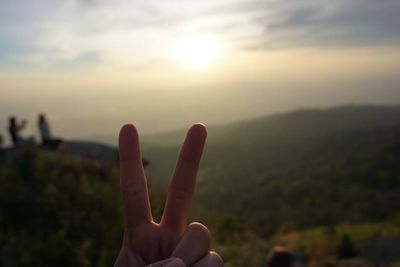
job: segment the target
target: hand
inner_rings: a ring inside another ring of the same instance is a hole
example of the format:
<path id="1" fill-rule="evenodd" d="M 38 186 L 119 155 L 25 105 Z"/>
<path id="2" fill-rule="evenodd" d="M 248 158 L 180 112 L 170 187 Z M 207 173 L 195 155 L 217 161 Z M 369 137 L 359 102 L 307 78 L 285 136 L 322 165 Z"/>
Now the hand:
<path id="1" fill-rule="evenodd" d="M 125 125 L 120 132 L 119 141 L 121 188 L 124 218 L 124 230 L 123 243 L 114 267 L 140 267 L 152 264 L 148 266 L 172 266 L 217 267 L 224 266 L 221 259 L 215 252 L 209 252 L 210 234 L 206 227 L 198 223 L 193 223 L 186 228 L 186 223 L 189 206 L 194 191 L 197 171 L 207 134 L 205 126 L 201 124 L 195 124 L 189 130 L 182 148 L 174 171 L 169 183 L 167 199 L 160 224 L 155 223 L 152 218 L 146 180 L 142 163 L 137 130 L 133 125 Z"/>

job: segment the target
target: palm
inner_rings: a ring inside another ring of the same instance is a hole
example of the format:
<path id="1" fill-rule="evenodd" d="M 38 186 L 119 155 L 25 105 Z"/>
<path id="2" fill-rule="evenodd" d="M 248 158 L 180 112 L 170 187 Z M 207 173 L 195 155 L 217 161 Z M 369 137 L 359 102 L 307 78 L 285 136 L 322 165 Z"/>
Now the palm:
<path id="1" fill-rule="evenodd" d="M 196 176 L 207 133 L 205 127 L 200 124 L 196 124 L 189 130 L 185 141 L 183 145 L 173 174 L 170 180 L 165 208 L 160 224 L 156 224 L 152 218 L 145 174 L 143 169 L 137 130 L 133 125 L 127 125 L 122 128 L 120 134 L 120 159 L 121 185 L 124 213 L 124 233 L 123 244 L 115 266 L 120 267 L 138 267 L 172 257 L 180 257 L 189 267 L 201 258 L 210 258 L 202 261 L 217 262 L 215 266 L 219 266 L 214 254 L 207 254 L 210 240 L 208 230 L 200 224 L 192 224 L 185 233 L 188 209 L 194 191 Z M 197 263 L 192 266 L 205 266 Z M 193 247 L 193 237 L 196 243 Z"/>

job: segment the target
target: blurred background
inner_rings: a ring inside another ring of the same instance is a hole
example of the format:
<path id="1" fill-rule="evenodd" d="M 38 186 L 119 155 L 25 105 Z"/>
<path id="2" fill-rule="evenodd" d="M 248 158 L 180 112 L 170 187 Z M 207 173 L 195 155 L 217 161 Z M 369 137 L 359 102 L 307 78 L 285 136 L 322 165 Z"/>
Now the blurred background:
<path id="1" fill-rule="evenodd" d="M 111 266 L 119 249 L 122 231 L 118 179 L 117 137 L 121 125 L 132 121 L 139 129 L 154 213 L 158 219 L 163 207 L 167 183 L 186 130 L 191 124 L 200 121 L 208 125 L 209 137 L 201 167 L 191 217 L 209 226 L 214 238 L 212 248 L 222 254 L 227 266 L 265 266 L 268 252 L 273 245 L 284 245 L 293 251 L 299 264 L 306 266 L 400 266 L 400 2 L 396 0 L 303 0 L 299 1 L 265 0 L 163 1 L 109 0 L 0 0 L 0 266 Z"/>

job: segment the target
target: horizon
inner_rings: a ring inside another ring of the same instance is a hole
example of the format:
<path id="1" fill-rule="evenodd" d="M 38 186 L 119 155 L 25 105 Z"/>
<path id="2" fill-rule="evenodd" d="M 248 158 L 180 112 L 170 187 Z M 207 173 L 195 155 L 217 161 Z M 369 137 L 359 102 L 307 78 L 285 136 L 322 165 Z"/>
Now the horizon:
<path id="1" fill-rule="evenodd" d="M 400 108 L 400 104 L 370 104 L 366 103 L 362 104 L 353 104 L 349 103 L 349 104 L 321 107 L 311 107 L 311 106 L 280 111 L 241 119 L 212 124 L 204 124 L 208 128 L 223 127 L 238 124 L 272 118 L 278 116 L 283 116 L 293 114 L 299 112 L 305 112 L 309 111 L 316 112 L 322 112 L 331 111 L 336 109 L 359 108 Z M 120 125 L 119 129 L 116 129 L 114 134 L 106 135 L 90 135 L 74 137 L 67 137 L 67 141 L 72 141 L 95 142 L 108 145 L 118 146 L 118 132 L 123 125 L 131 123 L 137 125 L 133 122 L 127 122 Z M 144 140 L 162 135 L 180 133 L 185 133 L 188 127 L 189 127 L 195 123 L 205 123 L 201 121 L 194 121 L 182 127 L 152 132 L 142 132 L 140 128 L 137 129 Z M 39 132 L 35 123 L 34 127 L 29 127 L 26 136 L 31 136 L 35 138 L 35 140 L 39 140 Z M 8 135 L 4 135 L 6 136 L 4 144 L 8 146 L 12 145 Z M 114 142 L 110 142 L 113 137 Z M 53 132 L 58 133 L 57 129 Z"/>

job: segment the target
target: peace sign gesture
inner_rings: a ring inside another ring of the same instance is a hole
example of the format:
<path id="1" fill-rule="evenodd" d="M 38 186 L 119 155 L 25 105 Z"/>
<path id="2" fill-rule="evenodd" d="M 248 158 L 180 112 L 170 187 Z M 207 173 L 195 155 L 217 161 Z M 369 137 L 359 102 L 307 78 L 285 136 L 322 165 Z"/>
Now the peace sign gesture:
<path id="1" fill-rule="evenodd" d="M 114 267 L 170 266 L 217 267 L 224 266 L 221 259 L 215 252 L 209 252 L 210 234 L 206 227 L 198 223 L 194 223 L 186 227 L 187 217 L 191 199 L 194 193 L 196 177 L 207 134 L 205 126 L 201 124 L 195 124 L 189 130 L 182 148 L 174 171 L 169 182 L 167 198 L 162 218 L 159 224 L 155 223 L 152 217 L 146 179 L 143 167 L 137 129 L 132 125 L 126 125 L 122 127 L 119 137 L 120 169 L 120 179 L 123 204 L 124 222 L 124 232 L 123 243 Z"/>

